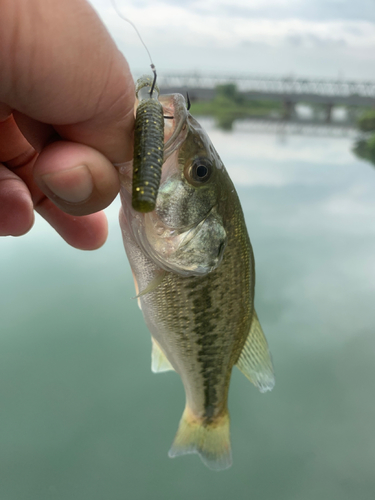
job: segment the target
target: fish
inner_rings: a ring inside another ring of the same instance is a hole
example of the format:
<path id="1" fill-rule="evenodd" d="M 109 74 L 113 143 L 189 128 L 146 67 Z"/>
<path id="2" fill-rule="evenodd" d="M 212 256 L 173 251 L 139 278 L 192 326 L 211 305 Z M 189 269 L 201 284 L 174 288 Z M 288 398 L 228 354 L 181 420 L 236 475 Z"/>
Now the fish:
<path id="1" fill-rule="evenodd" d="M 204 129 L 187 110 L 185 99 L 181 94 L 159 95 L 165 115 L 173 119 L 164 120 L 164 153 L 159 190 L 154 211 L 141 213 L 133 209 L 131 202 L 132 184 L 132 165 L 130 161 L 120 168 L 121 194 L 120 224 L 126 253 L 133 273 L 138 303 L 152 338 L 152 372 L 176 371 L 181 377 L 186 395 L 186 404 L 169 456 L 173 457 L 193 453 L 198 454 L 205 465 L 214 470 L 224 470 L 232 464 L 228 406 L 228 393 L 232 370 L 235 365 L 263 393 L 274 387 L 274 372 L 269 348 L 254 307 L 255 266 L 253 253 L 238 195 L 224 165 Z"/>

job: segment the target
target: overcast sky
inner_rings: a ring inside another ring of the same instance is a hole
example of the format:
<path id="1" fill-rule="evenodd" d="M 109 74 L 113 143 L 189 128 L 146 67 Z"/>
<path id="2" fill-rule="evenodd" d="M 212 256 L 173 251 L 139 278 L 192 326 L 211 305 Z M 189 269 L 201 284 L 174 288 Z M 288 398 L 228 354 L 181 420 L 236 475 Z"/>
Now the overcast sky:
<path id="1" fill-rule="evenodd" d="M 116 0 L 119 10 L 136 24 L 148 47 L 159 72 L 188 71 L 226 73 L 247 73 L 375 80 L 375 0 L 163 0 Z M 148 56 L 131 26 L 117 16 L 109 0 L 89 0 L 96 9 L 127 59 L 134 73 L 148 72 L 149 64 Z"/>

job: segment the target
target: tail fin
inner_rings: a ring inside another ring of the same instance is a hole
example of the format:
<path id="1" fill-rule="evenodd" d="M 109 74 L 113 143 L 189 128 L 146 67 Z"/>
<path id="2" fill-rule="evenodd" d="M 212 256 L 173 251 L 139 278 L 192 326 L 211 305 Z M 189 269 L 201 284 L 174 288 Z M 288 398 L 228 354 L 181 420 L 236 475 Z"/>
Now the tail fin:
<path id="1" fill-rule="evenodd" d="M 169 457 L 173 458 L 177 456 L 194 453 L 198 454 L 205 465 L 213 470 L 221 470 L 231 467 L 232 461 L 229 428 L 230 421 L 228 412 L 209 423 L 203 421 L 196 418 L 192 413 L 189 407 L 186 407 L 180 422 L 178 430 L 175 439 L 169 452 Z"/>

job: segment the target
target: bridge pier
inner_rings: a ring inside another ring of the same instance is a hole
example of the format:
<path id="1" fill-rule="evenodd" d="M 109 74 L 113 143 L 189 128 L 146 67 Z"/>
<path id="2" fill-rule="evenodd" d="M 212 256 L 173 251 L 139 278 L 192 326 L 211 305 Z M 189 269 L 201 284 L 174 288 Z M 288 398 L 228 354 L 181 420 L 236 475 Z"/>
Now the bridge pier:
<path id="1" fill-rule="evenodd" d="M 331 123 L 332 119 L 332 113 L 333 105 L 332 103 L 328 103 L 326 106 L 326 113 L 325 122 L 327 123 Z"/>
<path id="2" fill-rule="evenodd" d="M 295 103 L 285 100 L 283 102 L 283 119 L 288 120 L 292 118 L 295 114 Z"/>

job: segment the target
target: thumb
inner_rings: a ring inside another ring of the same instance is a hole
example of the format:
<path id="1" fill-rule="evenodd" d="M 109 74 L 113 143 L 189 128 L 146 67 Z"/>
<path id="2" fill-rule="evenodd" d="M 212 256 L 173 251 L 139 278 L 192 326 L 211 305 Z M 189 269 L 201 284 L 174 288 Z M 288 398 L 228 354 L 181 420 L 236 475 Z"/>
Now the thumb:
<path id="1" fill-rule="evenodd" d="M 95 149 L 81 144 L 63 141 L 58 141 L 44 148 L 35 162 L 33 174 L 35 182 L 44 194 L 57 206 L 66 213 L 73 215 L 86 215 L 103 209 L 111 203 L 119 191 L 119 179 L 117 171 L 106 157 Z"/>

